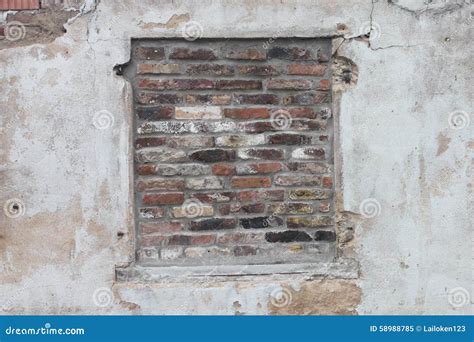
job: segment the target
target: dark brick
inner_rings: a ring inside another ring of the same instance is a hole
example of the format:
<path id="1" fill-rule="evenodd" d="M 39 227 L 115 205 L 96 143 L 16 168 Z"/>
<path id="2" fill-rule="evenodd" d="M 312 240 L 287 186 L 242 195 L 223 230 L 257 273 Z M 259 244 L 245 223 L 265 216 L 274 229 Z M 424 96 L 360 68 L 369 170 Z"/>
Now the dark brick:
<path id="1" fill-rule="evenodd" d="M 164 48 L 144 47 L 136 47 L 135 50 L 135 56 L 140 59 L 145 60 L 159 60 L 164 59 L 165 55 L 164 50 Z"/>
<path id="2" fill-rule="evenodd" d="M 255 94 L 251 95 L 235 95 L 234 99 L 235 99 L 236 103 L 241 104 L 271 104 L 275 105 L 279 103 L 279 99 L 277 95 L 271 94 Z"/>
<path id="3" fill-rule="evenodd" d="M 213 218 L 201 220 L 191 221 L 190 226 L 190 231 L 216 230 L 230 229 L 235 228 L 237 223 L 237 219 L 223 218 Z"/>
<path id="4" fill-rule="evenodd" d="M 262 191 L 252 190 L 246 190 L 238 193 L 238 199 L 241 201 L 282 201 L 284 198 L 284 190 L 266 190 Z"/>
<path id="5" fill-rule="evenodd" d="M 169 106 L 164 106 L 166 107 L 140 107 L 136 109 L 137 116 L 142 120 L 147 120 L 151 121 L 171 119 L 173 115 L 174 111 L 174 108 Z"/>
<path id="6" fill-rule="evenodd" d="M 169 56 L 170 59 L 181 59 L 204 60 L 213 60 L 217 59 L 217 58 L 213 51 L 206 49 L 199 49 L 179 48 L 175 48 Z"/>
<path id="7" fill-rule="evenodd" d="M 230 204 L 226 204 L 222 205 L 219 207 L 219 211 L 221 215 L 240 214 L 248 214 L 263 213 L 265 210 L 265 204 L 263 203 L 251 204 L 245 204 L 234 203 Z"/>
<path id="8" fill-rule="evenodd" d="M 168 237 L 168 245 L 207 245 L 212 244 L 215 240 L 215 236 L 211 235 L 175 235 Z"/>
<path id="9" fill-rule="evenodd" d="M 196 104 L 217 105 L 228 105 L 231 103 L 232 97 L 229 95 L 189 95 L 189 94 L 185 96 L 186 102 L 186 103 L 191 104 Z"/>
<path id="10" fill-rule="evenodd" d="M 243 60 L 265 60 L 266 58 L 266 52 L 263 50 L 258 49 L 254 48 L 247 48 L 249 49 L 241 50 L 236 50 L 230 51 L 226 54 L 226 58 L 230 59 Z"/>
<path id="11" fill-rule="evenodd" d="M 234 66 L 214 64 L 192 64 L 187 66 L 187 73 L 191 75 L 207 75 L 222 76 L 226 76 L 233 75 L 235 71 Z"/>
<path id="12" fill-rule="evenodd" d="M 302 48 L 294 47 L 290 48 L 280 47 L 273 47 L 268 52 L 268 58 L 271 59 L 295 60 L 309 60 L 312 58 L 311 53 L 309 50 Z"/>
<path id="13" fill-rule="evenodd" d="M 236 159 L 236 154 L 234 150 L 212 149 L 205 150 L 201 150 L 195 152 L 190 155 L 190 159 L 201 162 L 208 163 L 212 163 L 224 161 L 232 161 Z"/>
<path id="14" fill-rule="evenodd" d="M 303 216 L 299 217 L 287 217 L 287 228 L 316 228 L 333 225 L 334 221 L 332 217 L 328 216 Z"/>
<path id="15" fill-rule="evenodd" d="M 173 94 L 160 94 L 152 93 L 140 92 L 137 97 L 136 101 L 140 104 L 178 104 L 182 102 L 182 96 Z"/>
<path id="16" fill-rule="evenodd" d="M 154 79 L 140 79 L 138 83 L 138 88 L 142 89 L 159 90 L 182 90 L 205 89 L 213 89 L 215 86 L 214 81 L 202 79 L 176 79 L 172 80 Z"/>
<path id="17" fill-rule="evenodd" d="M 315 232 L 314 236 L 314 240 L 317 241 L 323 241 L 332 242 L 336 241 L 336 236 L 335 232 L 331 231 L 319 230 Z"/>
<path id="18" fill-rule="evenodd" d="M 283 134 L 279 134 L 271 135 L 269 138 L 269 143 L 272 144 L 295 145 L 301 145 L 310 144 L 312 139 L 311 136 L 304 135 L 298 134 L 293 134 L 281 133 Z"/>
<path id="19" fill-rule="evenodd" d="M 240 223 L 244 229 L 257 229 L 282 226 L 284 222 L 282 218 L 275 216 L 265 216 L 267 217 L 262 217 L 246 218 L 240 219 Z"/>
<path id="20" fill-rule="evenodd" d="M 135 141 L 135 147 L 138 149 L 146 147 L 153 147 L 160 146 L 164 145 L 166 141 L 166 137 L 151 137 L 149 138 L 137 138 Z"/>
<path id="21" fill-rule="evenodd" d="M 280 242 L 284 243 L 293 242 L 306 242 L 314 240 L 305 232 L 299 231 L 284 231 L 282 232 L 266 232 L 265 237 L 266 241 L 273 243 Z"/>
<path id="22" fill-rule="evenodd" d="M 257 248 L 252 246 L 235 246 L 233 250 L 234 255 L 237 256 L 245 256 L 256 255 L 257 253 Z"/>
<path id="23" fill-rule="evenodd" d="M 228 202 L 234 199 L 237 195 L 236 193 L 232 192 L 213 192 L 211 193 L 195 193 L 191 195 L 192 198 L 196 198 L 202 202 L 205 203 L 215 203 Z"/>
<path id="24" fill-rule="evenodd" d="M 240 74 L 245 75 L 266 76 L 274 76 L 280 74 L 274 66 L 266 65 L 238 65 L 237 68 Z"/>
<path id="25" fill-rule="evenodd" d="M 329 102 L 329 96 L 327 92 L 309 92 L 300 94 L 287 96 L 283 99 L 283 103 L 287 105 L 309 105 L 320 104 Z"/>
<path id="26" fill-rule="evenodd" d="M 217 89 L 261 89 L 262 87 L 262 82 L 260 81 L 248 80 L 219 80 L 216 85 Z"/>

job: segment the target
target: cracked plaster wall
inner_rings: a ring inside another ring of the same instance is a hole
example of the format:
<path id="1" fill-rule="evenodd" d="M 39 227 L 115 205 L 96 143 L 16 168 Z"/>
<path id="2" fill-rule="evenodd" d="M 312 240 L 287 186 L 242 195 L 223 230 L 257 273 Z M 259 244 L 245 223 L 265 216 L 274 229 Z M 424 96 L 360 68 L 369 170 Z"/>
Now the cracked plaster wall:
<path id="1" fill-rule="evenodd" d="M 420 1 L 279 1 L 127 1 L 89 1 L 65 26 L 67 32 L 48 43 L 11 46 L 0 49 L 1 174 L 1 203 L 16 197 L 25 204 L 25 215 L 15 219 L 0 214 L 0 301 L 3 313 L 43 313 L 268 314 L 318 314 L 323 313 L 364 314 L 472 314 L 472 303 L 456 308 L 449 304 L 448 291 L 461 286 L 472 294 L 472 201 L 473 135 L 472 125 L 456 130 L 449 125 L 449 114 L 458 109 L 472 115 L 472 59 L 468 49 L 472 14 L 468 2 L 435 1 L 427 5 Z M 231 277 L 143 284 L 114 282 L 114 266 L 129 264 L 133 250 L 130 168 L 131 87 L 112 71 L 114 66 L 129 61 L 131 37 L 180 37 L 183 25 L 190 20 L 201 23 L 205 37 L 334 36 L 335 53 L 353 62 L 358 84 L 342 85 L 335 104 L 339 114 L 339 160 L 340 211 L 355 220 L 355 239 L 341 249 L 345 256 L 360 261 L 359 279 L 340 279 L 270 276 Z M 370 219 L 360 216 L 360 204 L 370 197 L 381 203 L 378 215 Z M 94 114 L 104 109 L 112 114 L 113 124 L 109 129 L 99 130 L 94 126 Z M 285 306 L 271 301 L 273 291 L 287 295 Z M 105 293 L 105 303 L 97 300 L 98 290 Z"/>

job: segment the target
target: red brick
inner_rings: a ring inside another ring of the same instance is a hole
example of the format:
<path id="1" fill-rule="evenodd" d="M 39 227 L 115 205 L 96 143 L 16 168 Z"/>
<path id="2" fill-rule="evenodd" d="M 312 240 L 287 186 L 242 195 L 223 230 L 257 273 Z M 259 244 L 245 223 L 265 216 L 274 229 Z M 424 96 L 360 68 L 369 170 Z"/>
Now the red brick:
<path id="1" fill-rule="evenodd" d="M 148 175 L 152 175 L 156 174 L 156 166 L 153 164 L 141 164 L 137 166 L 137 174 L 140 175 L 144 176 Z"/>
<path id="2" fill-rule="evenodd" d="M 186 95 L 185 98 L 186 103 L 191 104 L 195 104 L 216 105 L 228 105 L 231 103 L 232 97 L 229 95 Z"/>
<path id="3" fill-rule="evenodd" d="M 271 179 L 268 177 L 236 177 L 232 178 L 231 183 L 232 187 L 237 188 L 249 188 L 270 187 L 271 185 Z"/>
<path id="4" fill-rule="evenodd" d="M 157 179 L 142 180 L 137 182 L 137 187 L 138 191 L 145 191 L 166 190 L 183 190 L 185 186 L 184 180 L 180 179 L 170 179 L 161 178 Z"/>
<path id="5" fill-rule="evenodd" d="M 186 225 L 182 222 L 174 221 L 164 221 L 160 222 L 140 223 L 140 229 L 141 233 L 145 234 L 162 233 L 171 233 L 180 231 L 184 230 L 185 226 Z"/>
<path id="6" fill-rule="evenodd" d="M 266 52 L 263 50 L 261 50 L 253 48 L 247 48 L 249 49 L 242 50 L 238 50 L 230 51 L 226 56 L 226 58 L 230 59 L 243 60 L 265 60 L 266 58 Z"/>
<path id="7" fill-rule="evenodd" d="M 290 175 L 279 175 L 275 177 L 275 184 L 283 186 L 317 186 L 321 185 L 321 177 L 317 176 L 309 175 L 300 175 L 292 174 Z"/>
<path id="8" fill-rule="evenodd" d="M 265 211 L 265 204 L 263 203 L 251 204 L 245 204 L 233 203 L 231 204 L 226 204 L 219 206 L 219 210 L 221 215 L 239 214 L 243 214 L 262 213 Z"/>
<path id="9" fill-rule="evenodd" d="M 151 194 L 147 194 L 143 195 L 142 202 L 147 205 L 159 205 L 178 204 L 182 204 L 184 201 L 184 193 L 179 192 L 181 193 L 169 193 Z"/>
<path id="10" fill-rule="evenodd" d="M 170 59 L 181 59 L 204 60 L 213 60 L 217 59 L 217 58 L 213 51 L 206 49 L 197 49 L 179 48 L 175 48 L 169 56 Z"/>
<path id="11" fill-rule="evenodd" d="M 282 169 L 282 164 L 280 163 L 275 163 L 269 162 L 271 163 L 261 163 L 245 164 L 241 164 L 237 165 L 237 174 L 242 175 L 253 174 L 257 174 L 262 173 L 262 174 L 278 172 Z"/>
<path id="12" fill-rule="evenodd" d="M 330 88 L 330 80 L 327 79 L 323 79 L 319 81 L 319 85 L 317 86 L 317 90 L 324 91 L 328 91 Z"/>
<path id="13" fill-rule="evenodd" d="M 243 90 L 250 89 L 262 89 L 262 82 L 260 81 L 248 80 L 219 80 L 216 85 L 217 89 L 245 89 Z"/>
<path id="14" fill-rule="evenodd" d="M 212 244 L 215 240 L 215 236 L 213 235 L 175 235 L 168 237 L 168 245 L 207 245 Z"/>
<path id="15" fill-rule="evenodd" d="M 214 81 L 202 79 L 178 79 L 170 80 L 150 79 L 147 78 L 138 80 L 138 89 L 163 90 L 181 90 L 204 89 L 213 89 L 215 86 Z"/>
<path id="16" fill-rule="evenodd" d="M 224 116 L 228 118 L 237 119 L 265 119 L 270 117 L 269 110 L 266 108 L 226 108 L 228 109 L 224 109 Z"/>
<path id="17" fill-rule="evenodd" d="M 290 64 L 287 68 L 287 73 L 291 75 L 304 75 L 319 76 L 323 76 L 326 72 L 327 67 L 326 65 L 316 64 Z"/>
<path id="18" fill-rule="evenodd" d="M 223 176 L 228 176 L 234 174 L 235 170 L 234 166 L 231 164 L 226 164 L 222 163 L 220 164 L 216 164 L 212 166 L 212 171 L 214 175 Z"/>
<path id="19" fill-rule="evenodd" d="M 322 184 L 324 188 L 332 188 L 333 184 L 333 180 L 332 177 L 323 177 L 322 180 Z"/>
<path id="20" fill-rule="evenodd" d="M 244 202 L 247 201 L 282 201 L 284 198 L 284 190 L 266 190 L 262 191 L 250 190 L 245 190 L 247 191 L 243 191 L 239 192 L 238 197 L 239 200 Z"/>
<path id="21" fill-rule="evenodd" d="M 156 246 L 160 246 L 161 244 L 166 238 L 165 236 L 158 236 L 152 235 L 154 236 L 145 236 L 141 237 L 140 242 L 140 244 L 144 247 Z"/>
<path id="22" fill-rule="evenodd" d="M 137 138 L 135 141 L 135 147 L 138 149 L 146 147 L 153 147 L 160 146 L 164 145 L 166 141 L 166 137 L 151 137 L 149 138 Z"/>
<path id="23" fill-rule="evenodd" d="M 179 74 L 180 72 L 180 65 L 178 64 L 139 64 L 137 68 L 137 73 L 140 74 Z"/>

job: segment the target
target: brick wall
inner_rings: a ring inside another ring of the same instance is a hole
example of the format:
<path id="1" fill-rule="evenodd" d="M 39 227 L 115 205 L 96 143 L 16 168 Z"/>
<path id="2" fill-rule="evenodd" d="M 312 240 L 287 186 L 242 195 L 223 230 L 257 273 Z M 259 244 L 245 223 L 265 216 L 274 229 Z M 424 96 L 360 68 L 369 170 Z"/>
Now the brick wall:
<path id="1" fill-rule="evenodd" d="M 334 226 L 331 98 L 330 67 L 330 41 L 321 39 L 233 40 L 213 40 L 201 39 L 194 41 L 161 39 L 133 41 L 132 60 L 126 72 L 134 87 L 135 135 L 135 173 L 137 240 L 137 260 L 144 265 L 192 264 L 231 264 L 327 261 L 334 257 L 336 236 Z"/>

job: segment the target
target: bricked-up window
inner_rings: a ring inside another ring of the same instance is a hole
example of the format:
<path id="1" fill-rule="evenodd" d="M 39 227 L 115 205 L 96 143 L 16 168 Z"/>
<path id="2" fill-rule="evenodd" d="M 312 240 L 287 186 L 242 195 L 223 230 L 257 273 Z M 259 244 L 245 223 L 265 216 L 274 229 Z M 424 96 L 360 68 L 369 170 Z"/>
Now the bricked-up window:
<path id="1" fill-rule="evenodd" d="M 331 114 L 330 39 L 279 39 L 272 42 L 265 39 L 200 39 L 193 42 L 175 39 L 133 40 L 132 60 L 126 72 L 134 88 L 136 217 L 137 225 L 137 262 L 144 265 L 181 265 L 262 264 L 330 261 L 335 257 L 335 240 L 333 193 L 333 128 Z"/>

